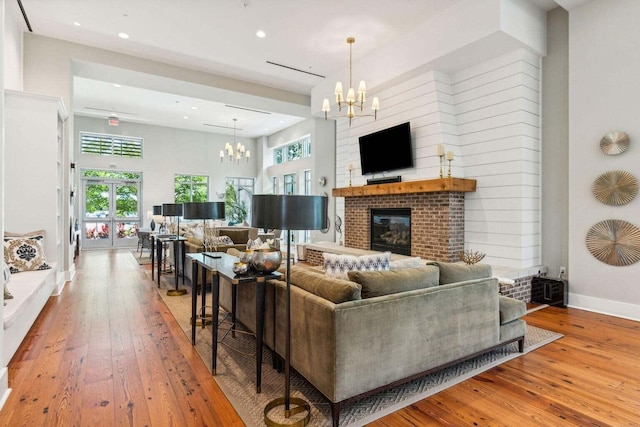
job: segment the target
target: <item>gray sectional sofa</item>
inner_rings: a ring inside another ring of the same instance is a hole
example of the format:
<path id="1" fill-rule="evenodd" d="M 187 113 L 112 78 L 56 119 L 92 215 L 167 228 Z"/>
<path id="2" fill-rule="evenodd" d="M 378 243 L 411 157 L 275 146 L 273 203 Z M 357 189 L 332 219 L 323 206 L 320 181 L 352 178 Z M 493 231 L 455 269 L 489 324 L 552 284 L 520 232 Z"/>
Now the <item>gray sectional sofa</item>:
<path id="1" fill-rule="evenodd" d="M 292 332 L 291 366 L 319 390 L 331 403 L 334 425 L 338 425 L 340 406 L 344 403 L 410 380 L 517 340 L 521 353 L 524 345 L 525 322 L 519 318 L 527 312 L 523 302 L 498 295 L 498 279 L 491 277 L 491 266 L 483 265 L 470 266 L 445 263 L 433 263 L 419 267 L 395 270 L 349 272 L 349 280 L 329 277 L 317 268 L 300 265 L 291 266 L 291 306 Z M 286 316 L 285 310 L 286 282 L 276 280 L 268 282 L 267 297 L 265 343 L 281 355 L 285 355 L 285 339 L 284 335 Z M 240 300 L 237 318 L 253 331 L 255 301 L 248 291 Z M 226 306 L 228 284 L 221 283 L 221 303 Z"/>

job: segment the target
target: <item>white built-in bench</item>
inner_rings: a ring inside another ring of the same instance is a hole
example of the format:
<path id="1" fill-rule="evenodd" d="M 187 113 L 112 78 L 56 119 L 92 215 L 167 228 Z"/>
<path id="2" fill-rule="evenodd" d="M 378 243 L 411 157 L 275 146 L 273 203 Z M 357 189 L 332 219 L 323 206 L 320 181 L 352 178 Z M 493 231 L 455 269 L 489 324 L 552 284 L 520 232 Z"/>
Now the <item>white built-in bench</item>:
<path id="1" fill-rule="evenodd" d="M 51 269 L 36 271 L 29 271 L 12 274 L 6 285 L 13 298 L 5 300 L 6 304 L 3 311 L 4 331 L 2 365 L 6 367 L 43 308 L 49 297 L 53 294 L 56 287 L 57 267 L 55 262 L 50 262 Z"/>

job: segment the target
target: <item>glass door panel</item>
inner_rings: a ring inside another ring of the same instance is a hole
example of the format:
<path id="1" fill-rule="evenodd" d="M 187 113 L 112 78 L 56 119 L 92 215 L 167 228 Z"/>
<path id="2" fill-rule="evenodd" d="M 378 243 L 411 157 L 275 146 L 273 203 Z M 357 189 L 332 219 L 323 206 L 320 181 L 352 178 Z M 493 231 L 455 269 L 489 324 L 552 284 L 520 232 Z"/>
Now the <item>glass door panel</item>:
<path id="1" fill-rule="evenodd" d="M 137 183 L 120 183 L 114 184 L 115 196 L 115 216 L 114 221 L 116 226 L 113 243 L 114 247 L 132 246 L 137 245 L 138 232 L 140 221 L 138 192 L 139 188 Z"/>
<path id="2" fill-rule="evenodd" d="M 84 181 L 83 228 L 83 247 L 87 249 L 96 248 L 135 247 L 137 243 L 137 236 L 141 221 L 140 212 L 140 182 L 123 182 L 111 180 L 99 180 L 92 179 Z"/>

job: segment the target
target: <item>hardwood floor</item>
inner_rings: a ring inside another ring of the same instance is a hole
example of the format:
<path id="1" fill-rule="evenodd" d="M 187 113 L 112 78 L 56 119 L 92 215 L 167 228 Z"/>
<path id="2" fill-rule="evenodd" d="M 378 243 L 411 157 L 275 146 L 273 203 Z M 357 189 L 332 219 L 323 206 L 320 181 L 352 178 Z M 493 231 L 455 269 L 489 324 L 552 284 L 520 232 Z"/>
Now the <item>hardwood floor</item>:
<path id="1" fill-rule="evenodd" d="M 51 298 L 9 365 L 9 385 L 13 390 L 0 414 L 0 426 L 91 426 L 95 425 L 162 426 L 239 426 L 243 424 L 221 391 L 160 298 L 144 271 L 127 250 L 114 251 L 83 251 L 78 260 L 76 278 L 64 288 L 62 295 Z M 522 426 L 537 425 L 560 426 L 640 426 L 640 323 L 584 311 L 549 307 L 529 314 L 526 319 L 529 324 L 563 333 L 563 338 L 372 423 L 372 426 L 422 426 L 435 425 L 458 426 Z"/>

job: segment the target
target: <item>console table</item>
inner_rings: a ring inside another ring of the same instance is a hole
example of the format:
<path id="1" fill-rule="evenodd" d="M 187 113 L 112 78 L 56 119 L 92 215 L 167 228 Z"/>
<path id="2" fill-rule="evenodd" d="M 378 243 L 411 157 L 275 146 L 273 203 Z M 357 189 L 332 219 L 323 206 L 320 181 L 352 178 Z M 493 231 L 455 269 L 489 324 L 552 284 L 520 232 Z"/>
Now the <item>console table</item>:
<path id="1" fill-rule="evenodd" d="M 154 264 L 155 264 L 154 253 L 155 253 L 158 262 L 157 269 L 157 285 L 160 286 L 161 268 L 163 256 L 164 245 L 169 243 L 173 244 L 174 261 L 175 269 L 175 289 L 178 290 L 179 281 L 178 256 L 178 243 L 182 246 L 180 251 L 182 255 L 181 261 L 182 267 L 182 271 L 184 272 L 185 260 L 185 246 L 186 238 L 174 235 L 151 235 L 151 251 L 152 273 L 152 278 L 153 280 Z M 184 283 L 184 273 L 183 274 L 183 285 Z"/>
<path id="2" fill-rule="evenodd" d="M 256 392 L 261 393 L 261 379 L 265 300 L 265 280 L 280 278 L 281 274 L 277 272 L 262 274 L 250 271 L 242 275 L 236 275 L 233 271 L 233 264 L 239 260 L 235 257 L 221 252 L 188 253 L 187 256 L 191 262 L 192 274 L 192 283 L 198 284 L 198 271 L 201 270 L 203 276 L 201 317 L 204 321 L 204 308 L 206 304 L 206 271 L 212 271 L 212 374 L 216 376 L 218 332 L 219 293 L 220 276 L 232 283 L 232 331 L 235 331 L 236 320 L 235 316 L 237 300 L 237 286 L 245 284 L 255 284 L 256 298 Z M 191 317 L 192 339 L 192 345 L 196 344 L 197 293 L 193 288 L 192 293 L 192 313 Z M 206 324 L 203 320 L 202 327 Z"/>

